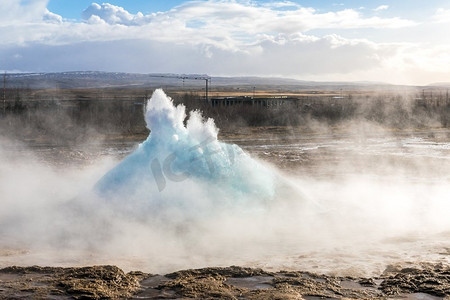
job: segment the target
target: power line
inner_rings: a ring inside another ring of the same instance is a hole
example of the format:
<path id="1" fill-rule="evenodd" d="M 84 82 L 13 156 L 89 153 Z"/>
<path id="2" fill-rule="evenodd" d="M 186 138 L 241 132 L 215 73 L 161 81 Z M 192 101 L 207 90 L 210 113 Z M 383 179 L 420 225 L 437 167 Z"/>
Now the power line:
<path id="1" fill-rule="evenodd" d="M 197 75 L 198 74 L 193 75 L 183 74 L 148 74 L 147 76 L 151 77 L 164 78 L 169 78 L 182 79 L 183 81 L 183 85 L 185 80 L 205 80 L 205 96 L 206 102 L 209 102 L 208 96 L 209 86 L 210 82 L 211 84 L 211 77 L 205 74 Z"/>

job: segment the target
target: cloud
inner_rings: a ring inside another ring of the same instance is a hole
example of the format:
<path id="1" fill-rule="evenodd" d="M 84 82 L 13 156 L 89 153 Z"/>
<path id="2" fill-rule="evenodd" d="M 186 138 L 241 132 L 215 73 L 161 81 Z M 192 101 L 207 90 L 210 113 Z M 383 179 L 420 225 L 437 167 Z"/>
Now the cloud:
<path id="1" fill-rule="evenodd" d="M 438 8 L 432 18 L 433 18 L 434 21 L 438 23 L 449 23 L 450 21 L 450 9 L 448 9 Z"/>
<path id="2" fill-rule="evenodd" d="M 400 49 L 396 56 L 393 57 L 393 62 L 398 65 L 402 66 L 406 69 L 420 69 L 425 72 L 432 73 L 442 73 L 447 72 L 450 68 L 450 45 L 445 46 L 425 47 L 418 45 L 406 45 Z"/>
<path id="3" fill-rule="evenodd" d="M 82 18 L 90 23 L 97 23 L 101 20 L 108 24 L 120 24 L 130 26 L 142 25 L 149 22 L 152 16 L 144 16 L 140 11 L 136 14 L 132 14 L 125 10 L 124 8 L 107 3 L 100 4 L 94 3 L 82 12 Z"/>
<path id="4" fill-rule="evenodd" d="M 409 27 L 417 25 L 417 23 L 412 21 L 396 17 L 392 18 L 382 18 L 378 17 L 362 18 L 359 12 L 351 9 L 344 9 L 346 10 L 339 11 L 335 13 L 328 13 L 328 17 L 321 27 L 324 28 L 340 28 L 344 29 L 367 28 L 374 28 L 379 29 L 384 28 L 388 28 L 392 29 L 399 28 Z"/>
<path id="5" fill-rule="evenodd" d="M 290 1 L 280 1 L 278 2 L 274 2 L 264 3 L 263 5 L 264 7 L 277 8 L 297 8 L 301 7 L 300 5 L 294 2 Z"/>
<path id="6" fill-rule="evenodd" d="M 376 45 L 365 41 L 348 40 L 336 35 L 330 35 L 319 38 L 299 34 L 290 36 L 267 37 L 254 44 L 252 48 L 246 53 L 231 56 L 220 51 L 217 54 L 220 59 L 225 59 L 229 62 L 221 68 L 226 72 L 228 72 L 239 67 L 243 75 L 255 75 L 263 73 L 273 75 L 294 77 L 328 73 L 349 73 L 366 68 L 371 68 L 379 64 L 379 59 L 376 54 L 379 51 Z M 217 73 L 221 70 L 215 70 Z"/>
<path id="7" fill-rule="evenodd" d="M 43 21 L 46 22 L 60 24 L 63 22 L 63 18 L 61 16 L 51 12 L 46 9 L 45 13 L 43 16 Z"/>
<path id="8" fill-rule="evenodd" d="M 364 33 L 377 31 L 383 33 L 400 28 L 416 28 L 417 22 L 399 17 L 385 18 L 377 16 L 367 16 L 358 10 L 347 9 L 325 12 L 302 6 L 289 1 L 274 2 L 269 5 L 251 1 L 190 1 L 166 11 L 145 15 L 139 12 L 134 15 L 121 7 L 106 3 L 91 5 L 82 12 L 83 22 L 66 20 L 44 8 L 47 1 L 32 1 L 19 5 L 17 1 L 5 0 L 0 6 L 13 9 L 21 19 L 0 20 L 0 65 L 6 70 L 39 71 L 95 70 L 110 71 L 143 72 L 206 73 L 218 75 L 241 75 L 286 76 L 300 78 L 351 80 L 384 80 L 393 74 L 397 74 L 398 82 L 403 82 L 400 72 L 419 72 L 423 67 L 431 77 L 444 72 L 442 61 L 447 62 L 447 54 L 440 50 L 436 57 L 437 45 L 370 42 Z M 346 32 L 359 32 L 360 38 L 346 38 Z M 415 55 L 430 56 L 427 60 L 413 57 Z M 436 15 L 445 14 L 445 9 L 437 10 Z"/>
<path id="9" fill-rule="evenodd" d="M 189 2 L 168 13 L 184 21 L 192 19 L 201 20 L 205 23 L 211 26 L 219 24 L 228 28 L 236 28 L 240 27 L 250 32 L 271 31 L 274 27 L 278 30 L 284 30 L 283 33 L 292 32 L 305 32 L 311 30 L 323 28 L 332 28 L 336 29 L 345 28 L 396 28 L 414 26 L 416 22 L 400 18 L 381 18 L 377 17 L 365 18 L 358 12 L 352 9 L 346 9 L 335 12 L 318 13 L 315 9 L 297 6 L 287 10 L 278 10 L 276 6 L 269 7 L 253 5 L 249 6 L 234 2 L 223 2 L 211 1 L 209 2 Z"/>
<path id="10" fill-rule="evenodd" d="M 132 14 L 120 7 L 106 3 L 101 5 L 94 3 L 83 12 L 84 23 L 78 23 L 63 21 L 61 17 L 45 9 L 40 15 L 41 23 L 35 22 L 31 24 L 26 22 L 14 27 L 14 33 L 8 27 L 0 28 L 3 40 L 0 44 L 11 44 L 44 43 L 57 45 L 90 41 L 108 41 L 123 39 L 148 39 L 156 41 L 194 44 L 198 45 L 204 44 L 232 51 L 246 51 L 247 46 L 258 41 L 259 36 L 302 33 L 321 28 L 351 29 L 360 28 L 395 28 L 414 25 L 414 22 L 398 18 L 364 18 L 357 12 L 353 10 L 343 10 L 335 12 L 317 13 L 314 9 L 295 6 L 285 10 L 280 10 L 276 8 L 232 1 L 210 1 L 206 2 L 194 1 L 185 3 L 166 12 L 144 15 L 142 13 Z M 278 2 L 275 6 L 291 5 L 291 2 Z"/>
<path id="11" fill-rule="evenodd" d="M 185 24 L 196 22 L 201 22 L 211 30 L 220 30 L 235 31 L 240 29 L 249 33 L 264 32 L 276 29 L 290 32 L 302 32 L 320 28 L 396 28 L 416 25 L 412 21 L 399 18 L 381 18 L 377 17 L 363 18 L 357 10 L 347 9 L 335 12 L 319 13 L 313 9 L 302 7 L 295 3 L 288 1 L 267 3 L 262 5 L 252 4 L 251 5 L 233 1 L 191 1 L 183 4 L 169 11 L 156 14 L 144 15 L 140 12 L 132 14 L 121 7 L 106 3 L 101 5 L 94 3 L 84 10 L 82 16 L 85 21 L 89 22 L 93 18 L 97 24 L 99 19 L 110 25 L 119 24 L 129 26 L 145 25 L 153 22 L 165 26 L 170 25 L 175 19 Z M 380 6 L 381 10 L 386 6 Z"/>
<path id="12" fill-rule="evenodd" d="M 204 73 L 229 75 L 233 74 L 242 75 L 272 75 L 297 77 L 315 75 L 327 73 L 345 74 L 361 70 L 374 68 L 380 64 L 383 57 L 393 55 L 395 51 L 386 46 L 382 47 L 364 40 L 348 40 L 336 35 L 332 35 L 321 38 L 298 34 L 299 35 L 273 37 L 269 36 L 262 37 L 259 41 L 239 51 L 233 51 L 212 45 L 206 44 L 175 44 L 169 41 L 165 42 L 139 39 L 124 41 L 81 42 L 76 44 L 53 46 L 37 43 L 19 49 L 15 48 L 0 51 L 0 64 L 9 68 L 30 69 L 45 72 L 54 70 L 61 71 L 68 70 L 89 69 L 113 71 L 140 72 L 144 73 L 153 72 Z M 20 54 L 20 60 L 11 61 L 12 56 Z M 40 57 L 39 62 L 34 57 Z"/>
<path id="13" fill-rule="evenodd" d="M 389 8 L 389 5 L 381 5 L 377 7 L 373 10 L 375 11 L 379 11 L 386 10 Z"/>
<path id="14" fill-rule="evenodd" d="M 4 12 L 0 20 L 0 25 L 19 24 L 25 22 L 36 22 L 41 21 L 47 10 L 46 7 L 48 3 L 48 0 L 30 0 L 26 1 L 10 0 L 2 0 L 0 3 L 0 11 Z"/>

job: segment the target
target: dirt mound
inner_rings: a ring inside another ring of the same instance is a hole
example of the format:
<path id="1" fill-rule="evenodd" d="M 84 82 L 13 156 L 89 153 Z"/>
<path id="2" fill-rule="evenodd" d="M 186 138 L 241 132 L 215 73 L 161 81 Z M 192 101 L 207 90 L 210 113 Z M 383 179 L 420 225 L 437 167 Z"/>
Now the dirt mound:
<path id="1" fill-rule="evenodd" d="M 139 281 L 150 275 L 139 272 L 134 272 L 126 274 L 120 269 L 114 266 L 99 266 L 76 268 L 56 268 L 32 266 L 34 267 L 9 267 L 0 270 L 0 298 L 8 299 L 27 298 L 35 298 L 66 299 L 64 298 L 87 299 L 124 298 L 130 297 L 139 287 Z"/>
<path id="2" fill-rule="evenodd" d="M 260 269 L 244 268 L 235 266 L 224 268 L 209 268 L 179 271 L 165 275 L 153 275 L 140 272 L 131 272 L 126 274 L 116 266 L 99 266 L 76 268 L 28 267 L 11 267 L 0 269 L 0 299 L 22 299 L 26 298 L 45 299 L 175 299 L 183 298 L 210 299 L 379 299 L 397 298 L 418 299 L 448 299 L 450 295 L 450 267 L 442 264 L 417 264 L 413 267 L 389 266 L 380 277 L 368 278 L 338 277 L 304 272 L 293 272 L 289 271 L 269 272 Z"/>

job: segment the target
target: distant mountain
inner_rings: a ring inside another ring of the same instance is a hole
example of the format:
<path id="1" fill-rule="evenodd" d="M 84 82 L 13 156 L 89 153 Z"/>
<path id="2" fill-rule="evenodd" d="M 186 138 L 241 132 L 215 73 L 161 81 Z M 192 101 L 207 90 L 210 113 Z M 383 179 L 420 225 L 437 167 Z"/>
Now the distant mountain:
<path id="1" fill-rule="evenodd" d="M 450 82 L 439 82 L 437 83 L 432 83 L 427 86 L 431 87 L 443 87 L 450 88 Z"/>
<path id="2" fill-rule="evenodd" d="M 207 75 L 203 74 L 184 74 L 162 73 L 142 74 L 114 72 L 84 71 L 77 72 L 43 73 L 9 73 L 4 75 L 6 86 L 10 88 L 55 89 L 98 88 L 143 88 L 174 87 L 181 88 L 204 87 Z M 412 88 L 407 86 L 397 86 L 384 83 L 374 82 L 323 82 L 305 81 L 287 78 L 267 77 L 211 77 L 209 82 L 211 86 L 216 88 L 227 87 L 244 88 L 272 89 L 307 90 L 335 90 L 344 89 L 349 90 L 368 89 L 366 88 L 375 89 Z"/>
<path id="3" fill-rule="evenodd" d="M 291 90 L 319 90 L 360 89 L 368 88 L 373 89 L 390 89 L 398 87 L 407 87 L 405 86 L 398 86 L 385 83 L 375 82 L 329 82 L 307 81 L 287 78 L 271 77 L 212 77 L 212 84 L 215 86 L 243 86 L 250 87 L 252 86 L 259 87 L 263 86 L 267 88 L 271 88 L 275 89 L 280 87 L 287 88 Z"/>
<path id="4" fill-rule="evenodd" d="M 25 88 L 40 89 L 53 89 L 58 88 L 62 89 L 81 88 L 88 88 L 135 87 L 157 87 L 167 85 L 172 86 L 181 85 L 183 78 L 197 78 L 206 75 L 191 75 L 169 74 L 142 74 L 130 73 L 108 72 L 86 71 L 80 72 L 43 73 L 16 73 L 6 74 L 6 79 L 8 86 Z"/>

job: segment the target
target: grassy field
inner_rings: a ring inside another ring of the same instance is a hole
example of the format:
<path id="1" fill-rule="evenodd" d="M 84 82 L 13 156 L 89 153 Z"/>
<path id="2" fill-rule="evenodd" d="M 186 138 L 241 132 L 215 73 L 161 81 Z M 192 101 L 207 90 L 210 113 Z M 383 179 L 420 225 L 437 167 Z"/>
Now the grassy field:
<path id="1" fill-rule="evenodd" d="M 261 87 L 253 89 L 252 87 L 216 87 L 209 91 L 208 98 L 248 96 L 255 99 L 287 97 L 294 100 L 274 106 L 260 105 L 243 105 L 213 106 L 205 100 L 205 90 L 198 87 L 192 88 L 168 87 L 164 90 L 177 104 L 181 103 L 185 105 L 187 111 L 200 110 L 205 117 L 211 117 L 222 130 L 231 132 L 242 127 L 267 126 L 288 126 L 301 127 L 308 131 L 320 124 L 327 126 L 342 126 L 349 122 L 362 121 L 393 129 L 445 128 L 450 126 L 450 102 L 447 95 L 441 90 L 422 92 L 412 89 L 406 90 L 386 90 L 382 92 L 368 89 L 350 90 L 290 90 L 286 88 Z M 0 134 L 21 139 L 49 138 L 59 141 L 67 140 L 75 142 L 95 135 L 108 136 L 128 136 L 149 134 L 143 117 L 146 101 L 151 97 L 153 89 L 137 87 L 108 88 L 50 89 L 7 89 L 0 104 Z"/>

